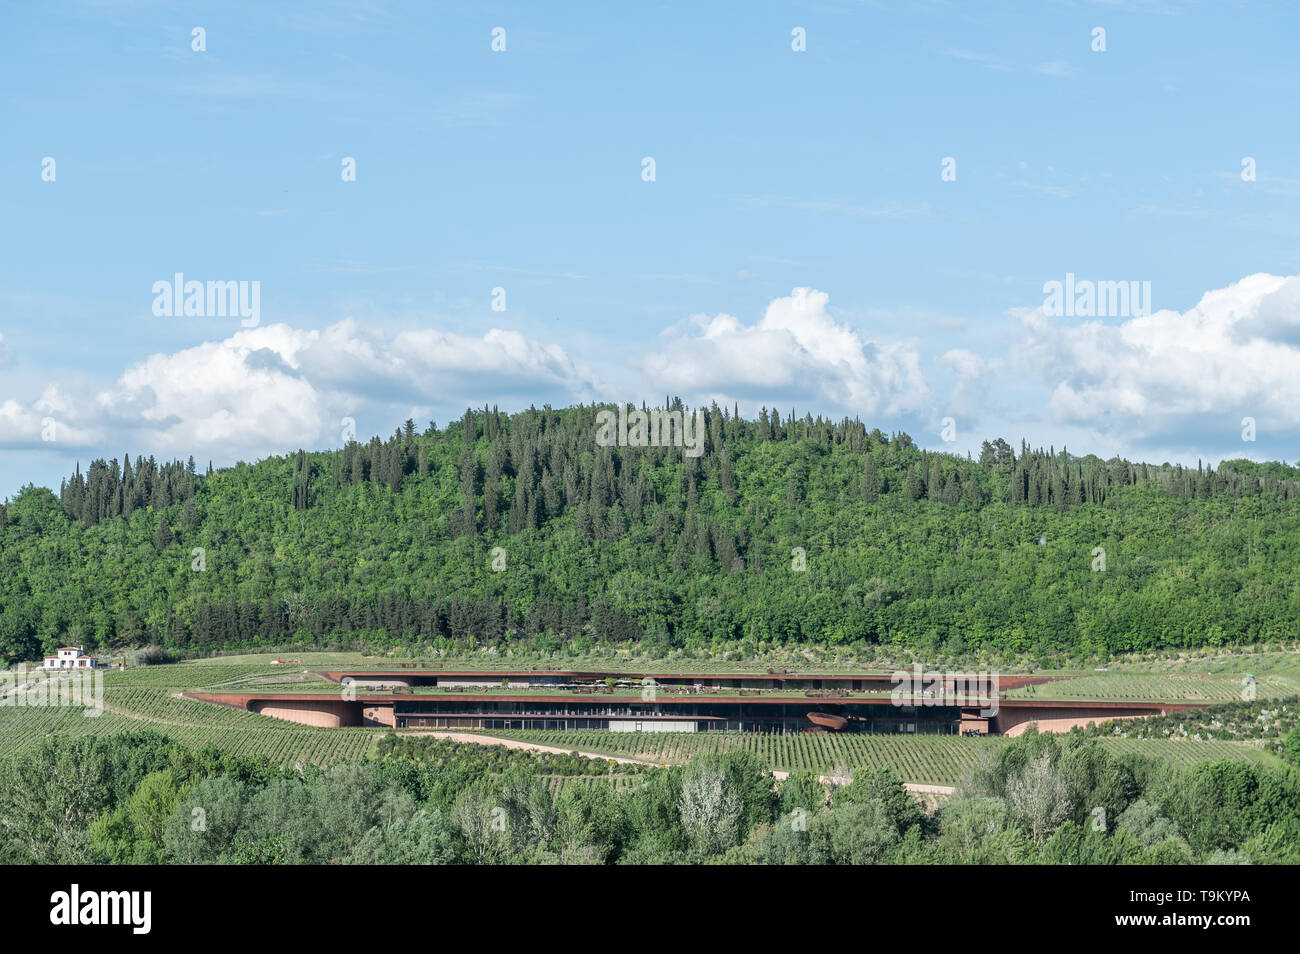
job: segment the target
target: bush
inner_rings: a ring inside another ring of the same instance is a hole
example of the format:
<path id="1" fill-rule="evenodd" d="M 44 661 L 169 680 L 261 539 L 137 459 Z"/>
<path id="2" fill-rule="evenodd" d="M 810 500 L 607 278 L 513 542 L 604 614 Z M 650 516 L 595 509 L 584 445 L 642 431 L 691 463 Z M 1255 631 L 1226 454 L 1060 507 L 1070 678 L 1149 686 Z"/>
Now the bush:
<path id="1" fill-rule="evenodd" d="M 129 664 L 140 666 L 148 666 L 170 664 L 176 663 L 179 659 L 176 653 L 155 644 L 135 651 L 129 654 Z"/>

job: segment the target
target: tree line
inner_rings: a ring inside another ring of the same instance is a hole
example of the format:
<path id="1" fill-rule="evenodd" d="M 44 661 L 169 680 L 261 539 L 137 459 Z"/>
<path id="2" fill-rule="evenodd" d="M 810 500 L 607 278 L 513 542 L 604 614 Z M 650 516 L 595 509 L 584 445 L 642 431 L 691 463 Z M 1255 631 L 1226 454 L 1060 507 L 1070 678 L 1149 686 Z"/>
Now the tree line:
<path id="1" fill-rule="evenodd" d="M 1184 768 L 1172 762 L 1114 755 L 1079 731 L 1063 738 L 1031 732 L 996 749 L 986 744 L 983 758 L 954 797 L 928 811 L 890 769 L 845 768 L 826 780 L 801 771 L 778 783 L 766 763 L 740 749 L 694 756 L 685 766 L 626 769 L 575 756 L 545 756 L 440 740 L 384 737 L 373 756 L 360 762 L 286 768 L 209 749 L 191 751 L 153 732 L 100 737 L 52 737 L 28 754 L 0 762 L 0 863 L 87 864 L 919 864 L 1294 864 L 1300 861 L 1300 777 L 1294 766 L 1223 761 Z"/>
<path id="2" fill-rule="evenodd" d="M 1285 464 L 1154 465 L 988 441 L 977 457 L 937 453 L 861 423 L 765 410 L 751 421 L 717 405 L 704 409 L 704 454 L 689 458 L 677 447 L 601 447 L 594 442 L 596 407 L 471 411 L 444 428 L 407 421 L 388 437 L 199 472 L 193 461 L 161 463 L 142 456 L 79 465 L 57 493 L 30 485 L 0 507 L 0 657 L 28 660 L 71 640 L 98 650 L 150 643 L 198 653 L 233 647 L 323 644 L 457 648 L 525 644 L 542 652 L 639 641 L 652 652 L 734 650 L 750 654 L 778 644 L 903 645 L 926 651 L 1100 655 L 1133 650 L 1247 643 L 1287 637 L 1300 608 L 1294 569 L 1300 546 L 1300 470 Z"/>

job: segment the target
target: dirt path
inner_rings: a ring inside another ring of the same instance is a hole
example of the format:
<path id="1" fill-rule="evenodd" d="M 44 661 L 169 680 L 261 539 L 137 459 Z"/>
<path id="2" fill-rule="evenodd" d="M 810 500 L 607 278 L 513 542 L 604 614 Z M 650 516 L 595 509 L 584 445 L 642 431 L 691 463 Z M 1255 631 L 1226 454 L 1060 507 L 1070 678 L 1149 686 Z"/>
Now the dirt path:
<path id="1" fill-rule="evenodd" d="M 913 783 L 904 783 L 906 788 L 910 791 L 918 793 L 942 795 L 950 795 L 955 794 L 956 790 L 955 786 Z"/>
<path id="2" fill-rule="evenodd" d="M 488 745 L 502 745 L 506 748 L 557 754 L 573 754 L 576 750 L 511 739 L 488 736 L 474 733 L 428 730 L 404 732 L 398 734 L 413 736 L 430 736 L 457 742 L 464 742 Z M 906 789 L 915 793 L 935 795 L 952 795 L 956 787 L 949 786 L 914 783 L 903 783 Z M 617 757 L 590 752 L 577 751 L 578 755 L 589 758 L 611 761 L 621 764 L 661 765 L 653 761 L 624 757 Z M 779 781 L 789 777 L 789 771 L 773 770 L 773 777 Z M 818 776 L 823 781 L 829 781 L 829 776 Z"/>
<path id="3" fill-rule="evenodd" d="M 430 736 L 457 742 L 464 742 L 488 745 L 502 745 L 506 748 L 565 755 L 575 753 L 573 749 L 481 735 L 474 733 L 428 730 L 421 730 L 397 733 L 401 735 L 416 736 Z M 658 765 L 658 763 L 631 758 L 610 756 L 591 752 L 576 751 L 580 756 L 625 764 Z"/>

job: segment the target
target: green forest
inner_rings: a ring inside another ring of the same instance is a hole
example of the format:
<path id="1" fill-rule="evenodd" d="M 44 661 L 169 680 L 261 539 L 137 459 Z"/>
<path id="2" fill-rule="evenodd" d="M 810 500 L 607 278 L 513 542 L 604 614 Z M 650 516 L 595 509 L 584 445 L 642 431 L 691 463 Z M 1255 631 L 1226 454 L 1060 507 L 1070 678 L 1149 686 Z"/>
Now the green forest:
<path id="1" fill-rule="evenodd" d="M 1292 765 L 1258 766 L 1225 761 L 1186 767 L 1133 755 L 1115 757 L 1081 731 L 1062 737 L 1029 733 L 982 757 L 955 796 L 929 809 L 888 769 L 850 769 L 830 780 L 800 771 L 777 783 L 767 764 L 743 750 L 695 756 L 684 766 L 653 768 L 619 766 L 574 755 L 539 755 L 490 746 L 387 735 L 370 758 L 329 767 L 278 768 L 266 760 L 182 747 L 153 732 L 94 738 L 49 737 L 30 753 L 0 761 L 0 863 L 79 864 L 948 864 L 1295 864 L 1300 861 L 1300 775 Z"/>
<path id="2" fill-rule="evenodd" d="M 1127 651 L 1256 643 L 1292 638 L 1300 606 L 1300 468 L 1235 460 L 1192 467 L 1147 464 L 988 440 L 977 458 L 920 449 L 906 433 L 885 434 L 856 420 L 835 421 L 766 409 L 753 421 L 716 405 L 704 409 L 703 454 L 689 457 L 681 447 L 600 447 L 594 405 L 506 414 L 484 407 L 442 427 L 406 422 L 389 437 L 218 469 L 136 455 L 79 465 L 56 490 L 28 485 L 0 507 L 0 657 L 12 664 L 72 642 L 99 652 L 149 644 L 195 656 L 235 648 L 337 645 L 360 649 L 479 650 L 490 646 L 576 652 L 634 643 L 644 652 L 766 651 L 774 646 L 808 644 L 866 650 L 881 644 L 951 654 L 983 652 L 1023 658 L 1100 658 Z"/>

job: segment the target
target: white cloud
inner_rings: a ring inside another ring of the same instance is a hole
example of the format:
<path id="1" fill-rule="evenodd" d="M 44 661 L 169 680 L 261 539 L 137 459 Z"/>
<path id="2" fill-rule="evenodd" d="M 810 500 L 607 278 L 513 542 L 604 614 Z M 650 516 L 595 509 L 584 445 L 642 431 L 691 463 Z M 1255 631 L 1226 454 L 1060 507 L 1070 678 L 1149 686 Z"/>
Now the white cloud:
<path id="1" fill-rule="evenodd" d="M 427 329 L 403 332 L 395 339 L 393 348 L 416 373 L 431 381 L 452 382 L 463 389 L 486 376 L 493 376 L 504 390 L 517 391 L 522 388 L 562 388 L 576 395 L 586 395 L 591 389 L 591 384 L 562 348 L 532 340 L 515 331 L 491 329 L 482 338 L 474 338 Z"/>
<path id="2" fill-rule="evenodd" d="M 107 417 L 135 431 L 137 440 L 166 454 L 227 449 L 236 456 L 252 452 L 285 452 L 291 445 L 310 444 L 320 435 L 325 407 L 320 391 L 297 371 L 302 353 L 319 337 L 317 332 L 296 331 L 283 324 L 236 332 L 233 336 L 169 354 L 155 354 L 127 370 L 115 385 L 98 393 L 97 402 Z"/>
<path id="3" fill-rule="evenodd" d="M 945 47 L 941 52 L 946 56 L 972 63 L 985 68 L 1003 72 L 1011 70 L 1009 66 L 997 56 L 987 53 L 951 47 Z"/>
<path id="4" fill-rule="evenodd" d="M 913 203 L 894 201 L 873 204 L 845 200 L 837 197 L 820 199 L 801 199 L 782 196 L 743 194 L 735 197 L 738 202 L 750 208 L 784 208 L 819 214 L 830 214 L 869 219 L 900 220 L 927 216 L 930 212 L 929 203 Z"/>
<path id="5" fill-rule="evenodd" d="M 1035 72 L 1045 75 L 1060 78 L 1070 78 L 1076 75 L 1074 67 L 1068 62 L 1061 60 L 1055 60 L 1039 64 L 1033 68 Z"/>
<path id="6" fill-rule="evenodd" d="M 7 446 L 31 445 L 51 449 L 61 446 L 75 446 L 89 441 L 94 436 L 81 419 L 78 402 L 62 391 L 56 383 L 47 385 L 38 398 L 25 402 L 11 397 L 0 402 L 0 445 Z"/>
<path id="7" fill-rule="evenodd" d="M 1083 424 L 1138 440 L 1171 436 L 1219 427 L 1234 417 L 1253 416 L 1277 429 L 1300 430 L 1300 278 L 1255 274 L 1223 289 L 1208 292 L 1187 312 L 1163 310 L 1117 324 L 1049 318 L 1039 308 L 1023 316 L 1024 337 L 1015 354 L 1019 362 L 1053 386 L 1047 408 L 1056 421 Z"/>
<path id="8" fill-rule="evenodd" d="M 739 402 L 749 414 L 762 404 L 829 414 L 846 413 L 887 429 L 949 413 L 985 433 L 1069 443 L 1072 448 L 1142 457 L 1143 448 L 1197 454 L 1240 446 L 1239 421 L 1248 415 L 1258 421 L 1261 445 L 1300 433 L 1300 278 L 1258 274 L 1204 295 L 1194 308 L 1123 320 L 1093 321 L 1048 317 L 1040 309 L 1018 314 L 1017 340 L 1006 349 L 989 342 L 983 355 L 970 345 L 926 352 L 932 379 L 922 371 L 921 346 L 911 338 L 870 336 L 831 309 L 827 293 L 802 287 L 771 301 L 752 326 L 729 314 L 696 315 L 648 343 L 623 338 L 619 345 L 638 349 L 630 367 L 608 373 L 614 392 L 562 347 L 511 330 L 490 329 L 478 336 L 422 327 L 387 331 L 348 319 L 317 330 L 279 324 L 235 330 L 225 338 L 146 358 L 130 366 L 111 385 L 88 385 L 73 374 L 9 383 L 0 392 L 0 445 L 98 456 L 129 452 L 211 458 L 220 463 L 337 444 L 341 417 L 356 418 L 359 436 L 388 432 L 406 416 L 458 416 L 463 407 L 498 403 L 504 408 L 679 395 L 691 402 Z M 56 421 L 57 447 L 41 439 L 45 420 Z M 917 327 L 898 318 L 883 328 Z M 945 403 L 931 392 L 951 388 Z"/>
<path id="9" fill-rule="evenodd" d="M 924 406 L 930 394 L 914 345 L 909 342 L 870 342 L 849 325 L 836 321 L 828 311 L 828 294 L 809 288 L 795 288 L 790 296 L 772 300 L 759 323 L 747 327 L 732 315 L 695 316 L 684 331 L 671 329 L 666 347 L 641 359 L 640 366 L 656 393 L 665 389 L 686 395 L 715 395 L 756 401 L 789 400 L 866 415 L 918 411 Z"/>
<path id="10" fill-rule="evenodd" d="M 372 420 L 376 431 L 385 432 L 397 412 L 392 409 L 435 404 L 482 403 L 525 386 L 534 395 L 540 387 L 556 391 L 574 401 L 589 397 L 591 386 L 560 347 L 534 341 L 514 331 L 491 329 L 479 338 L 430 330 L 404 331 L 390 338 L 383 331 L 364 329 L 349 319 L 319 330 L 298 330 L 281 323 L 237 332 L 228 337 L 169 354 L 155 354 L 127 370 L 115 384 L 96 395 L 102 417 L 131 434 L 131 445 L 181 455 L 194 452 L 230 458 L 282 453 L 295 447 L 335 443 L 339 419 L 345 415 Z"/>
<path id="11" fill-rule="evenodd" d="M 977 419 L 981 410 L 987 403 L 990 389 L 1001 375 L 1004 364 L 1002 358 L 987 358 L 966 349 L 949 349 L 934 361 L 942 367 L 950 369 L 956 377 L 948 406 L 951 411 L 965 415 L 969 419 Z"/>

